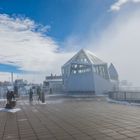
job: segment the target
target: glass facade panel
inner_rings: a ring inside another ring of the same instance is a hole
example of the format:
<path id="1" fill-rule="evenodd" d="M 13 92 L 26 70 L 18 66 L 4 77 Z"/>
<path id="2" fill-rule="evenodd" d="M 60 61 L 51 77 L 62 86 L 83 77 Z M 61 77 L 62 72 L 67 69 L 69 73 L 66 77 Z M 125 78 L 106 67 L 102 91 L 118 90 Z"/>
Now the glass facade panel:
<path id="1" fill-rule="evenodd" d="M 93 69 L 95 73 L 101 76 L 106 79 L 109 79 L 107 67 L 106 65 L 97 65 L 96 67 L 95 65 Z"/>
<path id="2" fill-rule="evenodd" d="M 77 62 L 88 63 L 88 61 L 86 57 L 82 52 L 81 54 L 77 56 L 76 61 Z"/>
<path id="3" fill-rule="evenodd" d="M 73 74 L 80 74 L 88 72 L 92 71 L 91 70 L 91 66 L 87 65 L 77 64 L 72 64 L 71 67 L 71 71 L 70 69 L 72 75 Z"/>

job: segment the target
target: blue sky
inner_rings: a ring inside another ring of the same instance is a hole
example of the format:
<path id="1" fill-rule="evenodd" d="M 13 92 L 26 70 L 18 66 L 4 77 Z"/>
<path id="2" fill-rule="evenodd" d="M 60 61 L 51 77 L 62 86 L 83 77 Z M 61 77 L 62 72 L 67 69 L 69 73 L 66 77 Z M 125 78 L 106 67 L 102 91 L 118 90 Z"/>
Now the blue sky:
<path id="1" fill-rule="evenodd" d="M 65 48 L 65 44 L 63 44 L 69 37 L 74 36 L 80 40 L 86 37 L 91 29 L 95 31 L 95 37 L 97 37 L 98 32 L 107 25 L 108 21 L 111 20 L 111 14 L 107 12 L 107 11 L 112 3 L 113 5 L 113 0 L 101 0 L 103 1 L 97 0 L 11 0 L 0 0 L 0 13 L 2 14 L 6 14 L 13 17 L 26 18 L 28 18 L 34 21 L 35 23 L 40 24 L 44 26 L 48 26 L 48 31 L 45 33 L 52 38 L 59 44 L 60 44 L 58 49 Z M 0 66 L 0 71 L 12 71 L 17 72 L 19 67 L 12 68 L 15 67 L 10 65 L 5 64 L 5 65 Z"/>
<path id="2" fill-rule="evenodd" d="M 63 0 L 11 0 L 0 0 L 0 13 L 11 15 L 26 17 L 28 17 L 36 22 L 41 24 L 45 26 L 47 25 L 50 26 L 50 30 L 48 31 L 48 35 L 49 35 L 58 41 L 63 41 L 69 36 L 73 34 L 75 34 L 80 37 L 84 36 L 90 30 L 91 26 L 94 26 L 100 28 L 102 27 L 102 23 L 99 25 L 96 24 L 100 19 L 105 17 L 106 18 L 103 22 L 105 25 L 105 22 L 108 21 L 109 12 L 108 14 L 107 10 L 108 10 L 110 6 L 116 0 Z"/>
<path id="3" fill-rule="evenodd" d="M 103 1 L 95 0 L 11 0 L 0 0 L 0 13 L 2 14 L 6 14 L 13 17 L 25 18 L 29 18 L 38 24 L 40 24 L 44 26 L 48 26 L 48 30 L 46 34 L 55 40 L 60 45 L 59 49 L 64 48 L 65 48 L 65 43 L 64 43 L 69 37 L 74 36 L 80 40 L 88 36 L 90 29 L 94 30 L 95 34 L 95 38 L 97 36 L 101 29 L 101 28 L 105 28 L 106 25 L 107 27 L 108 19 L 111 20 L 111 14 L 107 12 L 110 6 L 114 2 L 111 0 L 101 0 Z M 16 72 L 18 67 L 13 68 L 14 66 L 3 65 L 0 69 L 2 71 L 14 71 Z"/>
<path id="4" fill-rule="evenodd" d="M 139 18 L 140 12 L 140 0 L 69 0 L 0 0 L 0 72 L 14 72 L 19 74 L 21 72 L 33 72 L 44 73 L 43 77 L 51 73 L 61 73 L 61 66 L 77 52 L 82 48 L 88 49 L 98 55 L 99 57 L 107 62 L 111 62 L 117 66 L 119 73 L 123 79 L 127 79 L 131 81 L 139 81 L 137 74 L 133 75 L 131 73 L 139 73 L 140 67 L 137 69 L 137 63 L 132 63 L 133 67 L 130 67 L 131 58 L 130 60 L 131 53 L 135 54 L 133 57 L 133 62 L 137 62 L 139 54 L 137 54 L 139 49 L 140 43 L 138 38 L 140 30 L 139 26 L 140 24 Z M 126 75 L 126 71 L 129 76 L 128 78 Z M 127 51 L 124 56 L 123 52 Z M 126 70 L 129 69 L 129 72 Z"/>

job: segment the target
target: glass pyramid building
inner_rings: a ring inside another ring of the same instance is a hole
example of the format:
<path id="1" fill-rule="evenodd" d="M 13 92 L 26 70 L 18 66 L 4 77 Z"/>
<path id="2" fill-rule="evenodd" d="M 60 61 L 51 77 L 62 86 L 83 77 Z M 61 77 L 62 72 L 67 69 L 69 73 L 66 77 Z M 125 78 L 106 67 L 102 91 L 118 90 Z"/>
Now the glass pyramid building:
<path id="1" fill-rule="evenodd" d="M 82 49 L 67 62 L 62 66 L 62 75 L 64 87 L 64 90 L 67 92 L 73 93 L 92 94 L 101 94 L 105 93 L 114 89 L 114 84 L 111 82 L 110 73 L 113 73 L 111 68 L 109 72 L 109 70 L 106 62 L 103 61 L 93 54 L 92 52 L 85 50 Z M 113 71 L 116 71 L 114 65 L 113 67 Z M 119 79 L 115 79 L 116 83 L 118 80 Z M 115 85 L 116 87 L 116 84 Z"/>

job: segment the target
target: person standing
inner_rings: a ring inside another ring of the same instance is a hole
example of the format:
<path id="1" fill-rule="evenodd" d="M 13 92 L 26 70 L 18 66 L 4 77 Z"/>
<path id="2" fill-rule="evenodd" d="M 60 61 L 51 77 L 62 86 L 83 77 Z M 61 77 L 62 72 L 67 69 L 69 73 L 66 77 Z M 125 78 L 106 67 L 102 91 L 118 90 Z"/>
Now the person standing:
<path id="1" fill-rule="evenodd" d="M 30 102 L 33 101 L 33 92 L 32 88 L 30 88 L 29 95 L 29 100 Z"/>
<path id="2" fill-rule="evenodd" d="M 7 96 L 7 103 L 5 108 L 10 109 L 14 108 L 16 105 L 15 95 L 13 91 L 10 92 L 8 89 L 7 93 L 6 98 Z"/>
<path id="3" fill-rule="evenodd" d="M 41 89 L 38 85 L 37 89 L 38 101 L 41 101 Z"/>

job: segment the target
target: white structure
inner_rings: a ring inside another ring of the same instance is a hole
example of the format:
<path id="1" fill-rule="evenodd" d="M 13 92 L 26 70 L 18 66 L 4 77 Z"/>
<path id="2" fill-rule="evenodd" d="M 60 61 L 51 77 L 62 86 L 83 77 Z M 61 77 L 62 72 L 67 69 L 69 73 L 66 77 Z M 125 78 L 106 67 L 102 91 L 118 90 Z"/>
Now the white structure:
<path id="1" fill-rule="evenodd" d="M 64 89 L 66 92 L 83 93 L 98 94 L 102 94 L 107 92 L 113 90 L 114 86 L 115 85 L 111 82 L 109 73 L 107 65 L 108 64 L 104 62 L 97 57 L 92 53 L 90 51 L 86 51 L 82 49 L 75 55 L 66 63 L 62 66 L 62 75 L 64 87 Z M 116 81 L 118 80 L 117 78 Z"/>
<path id="2" fill-rule="evenodd" d="M 45 80 L 43 85 L 45 89 L 45 91 L 49 92 L 50 94 L 57 93 L 62 93 L 63 91 L 62 76 L 58 76 L 50 74 L 52 75 L 50 76 L 46 76 L 46 80 Z"/>

